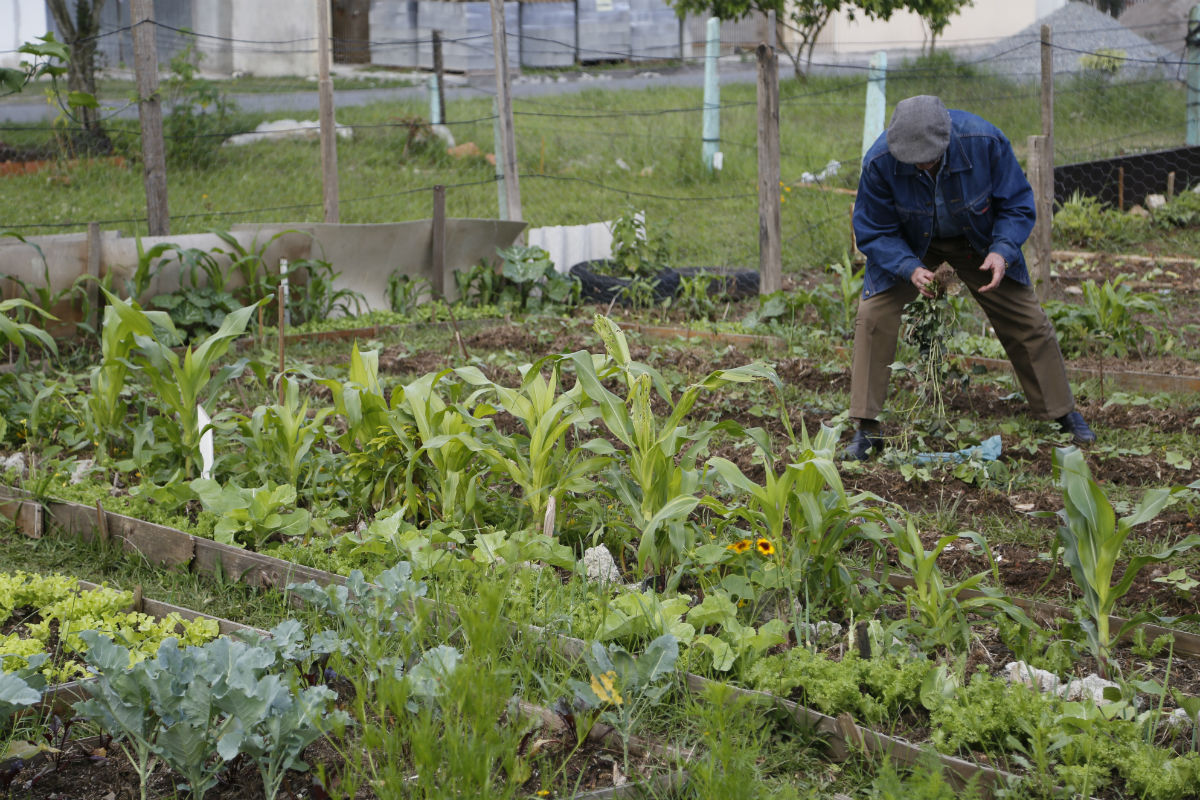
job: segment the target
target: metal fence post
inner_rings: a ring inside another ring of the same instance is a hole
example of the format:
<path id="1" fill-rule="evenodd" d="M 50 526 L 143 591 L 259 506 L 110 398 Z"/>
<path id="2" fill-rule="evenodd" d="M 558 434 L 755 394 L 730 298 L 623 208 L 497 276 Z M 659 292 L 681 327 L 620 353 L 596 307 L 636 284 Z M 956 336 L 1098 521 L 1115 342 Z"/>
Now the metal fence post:
<path id="1" fill-rule="evenodd" d="M 718 60 L 720 52 L 720 21 L 717 17 L 708 18 L 706 30 L 707 35 L 704 88 L 702 132 L 702 158 L 705 169 L 711 171 L 716 168 L 715 162 L 719 148 L 720 134 L 719 130 L 720 114 L 720 105 L 718 73 Z"/>
<path id="2" fill-rule="evenodd" d="M 887 60 L 886 51 L 877 51 L 870 60 L 868 76 L 862 145 L 862 153 L 863 157 L 885 128 L 886 94 Z"/>

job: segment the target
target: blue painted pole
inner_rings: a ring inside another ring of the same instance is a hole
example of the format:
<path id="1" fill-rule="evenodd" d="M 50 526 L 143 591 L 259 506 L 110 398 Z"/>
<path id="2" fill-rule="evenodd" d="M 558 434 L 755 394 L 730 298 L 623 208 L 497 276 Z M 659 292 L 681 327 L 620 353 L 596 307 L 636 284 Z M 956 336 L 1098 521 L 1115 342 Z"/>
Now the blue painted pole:
<path id="1" fill-rule="evenodd" d="M 435 74 L 428 77 L 428 87 L 430 114 L 429 117 L 430 123 L 436 125 L 444 123 L 441 106 L 439 86 L 439 76 Z"/>
<path id="2" fill-rule="evenodd" d="M 1189 16 L 1188 32 L 1186 37 L 1188 63 L 1187 78 L 1187 138 L 1186 142 L 1188 146 L 1200 146 L 1200 4 L 1192 6 Z"/>
<path id="3" fill-rule="evenodd" d="M 703 109 L 702 140 L 702 158 L 705 169 L 711 171 L 716 168 L 720 137 L 719 127 L 720 119 L 720 105 L 718 71 L 718 60 L 720 53 L 720 21 L 717 17 L 708 18 L 706 30 L 707 35 Z"/>
<path id="4" fill-rule="evenodd" d="M 862 153 L 864 157 L 869 149 L 885 128 L 887 58 L 886 51 L 878 51 L 872 57 L 869 64 L 862 145 Z"/>

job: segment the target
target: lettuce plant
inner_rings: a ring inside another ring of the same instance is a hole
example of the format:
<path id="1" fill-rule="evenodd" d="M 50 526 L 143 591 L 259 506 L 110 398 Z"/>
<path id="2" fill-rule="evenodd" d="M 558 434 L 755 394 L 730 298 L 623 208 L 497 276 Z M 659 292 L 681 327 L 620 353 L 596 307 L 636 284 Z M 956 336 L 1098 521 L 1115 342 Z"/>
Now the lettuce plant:
<path id="1" fill-rule="evenodd" d="M 296 487 L 288 484 L 275 484 L 269 481 L 259 488 L 243 488 L 230 483 L 223 487 L 212 479 L 200 478 L 190 482 L 205 509 L 221 515 L 214 530 L 214 540 L 229 545 L 241 544 L 259 551 L 270 539 L 278 537 L 288 538 L 302 536 L 308 532 L 311 524 L 311 513 L 304 509 L 293 510 L 297 501 Z"/>

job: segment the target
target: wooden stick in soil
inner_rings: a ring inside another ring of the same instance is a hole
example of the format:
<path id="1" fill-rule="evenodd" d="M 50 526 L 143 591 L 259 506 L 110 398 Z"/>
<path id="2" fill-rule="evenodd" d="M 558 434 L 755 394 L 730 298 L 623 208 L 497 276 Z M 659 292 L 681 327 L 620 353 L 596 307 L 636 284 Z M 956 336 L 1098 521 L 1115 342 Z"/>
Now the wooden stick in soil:
<path id="1" fill-rule="evenodd" d="M 284 389 L 282 378 L 285 366 L 285 333 L 284 292 L 282 285 L 277 288 L 278 330 L 278 351 L 279 355 L 277 385 L 279 397 L 278 401 L 281 407 L 284 403 Z"/>
<path id="2" fill-rule="evenodd" d="M 435 289 L 445 301 L 460 352 L 465 360 L 470 360 L 451 302 L 446 296 L 445 253 L 445 186 L 440 184 L 433 187 L 432 243 L 431 252 L 432 267 L 435 283 Z M 434 307 L 431 303 L 431 314 Z"/>
<path id="3" fill-rule="evenodd" d="M 95 504 L 97 520 L 97 529 L 101 542 L 108 543 L 110 536 L 107 517 L 106 513 L 102 506 L 101 501 L 97 500 Z"/>
<path id="4" fill-rule="evenodd" d="M 1168 172 L 1167 181 L 1166 197 L 1168 201 L 1174 198 L 1175 191 L 1175 185 L 1176 175 L 1175 171 Z"/>
<path id="5" fill-rule="evenodd" d="M 1125 179 L 1125 171 L 1123 166 L 1118 167 L 1118 184 L 1117 188 L 1118 192 L 1118 210 L 1123 212 L 1125 203 L 1124 197 Z"/>

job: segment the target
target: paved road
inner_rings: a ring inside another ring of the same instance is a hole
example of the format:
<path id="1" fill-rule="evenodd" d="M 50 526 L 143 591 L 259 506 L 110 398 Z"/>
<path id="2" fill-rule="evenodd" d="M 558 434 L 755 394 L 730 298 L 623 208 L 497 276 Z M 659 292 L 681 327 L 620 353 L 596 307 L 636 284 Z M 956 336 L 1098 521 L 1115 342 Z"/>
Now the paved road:
<path id="1" fill-rule="evenodd" d="M 579 72 L 555 76 L 542 75 L 516 76 L 512 79 L 512 92 L 515 97 L 530 97 L 572 93 L 594 88 L 617 90 L 629 89 L 636 90 L 659 86 L 698 87 L 703 86 L 704 72 L 700 64 L 660 70 L 638 69 Z M 230 98 L 244 111 L 254 113 L 283 111 L 315 114 L 318 110 L 318 95 L 314 84 L 313 92 L 230 94 Z M 335 107 L 356 106 L 379 102 L 422 99 L 427 95 L 424 85 L 396 88 L 335 90 Z M 52 120 L 59 114 L 57 109 L 40 100 L 0 103 L 0 121 L 25 124 Z M 496 94 L 492 75 L 475 75 L 470 77 L 452 76 L 447 81 L 447 99 L 479 98 Z M 722 59 L 719 69 L 720 83 L 725 84 L 756 81 L 756 68 L 753 62 L 744 62 L 734 57 Z M 129 106 L 113 114 L 118 118 L 137 118 L 137 106 Z M 790 74 L 790 63 L 783 66 L 783 74 Z"/>

